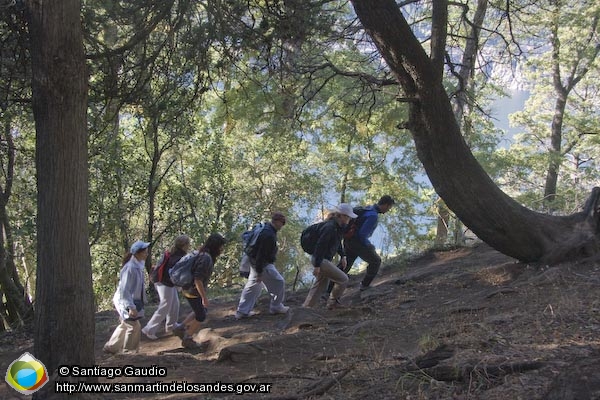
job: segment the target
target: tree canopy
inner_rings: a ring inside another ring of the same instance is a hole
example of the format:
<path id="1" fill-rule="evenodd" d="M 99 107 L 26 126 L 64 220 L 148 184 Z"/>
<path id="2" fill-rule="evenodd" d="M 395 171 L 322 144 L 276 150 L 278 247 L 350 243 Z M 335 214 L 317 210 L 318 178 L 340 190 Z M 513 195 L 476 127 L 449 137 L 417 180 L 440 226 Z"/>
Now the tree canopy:
<path id="1" fill-rule="evenodd" d="M 125 1 L 69 0 L 65 5 L 74 21 L 68 26 L 53 18 L 62 8 L 38 9 L 34 1 L 1 3 L 0 22 L 0 140 L 0 222 L 5 233 L 0 243 L 0 288 L 4 297 L 0 311 L 5 328 L 31 320 L 32 300 L 43 293 L 49 270 L 68 272 L 58 259 L 64 250 L 59 244 L 75 239 L 58 235 L 66 230 L 76 236 L 78 265 L 86 266 L 74 275 L 85 286 L 89 265 L 97 307 L 109 306 L 123 253 L 136 238 L 150 241 L 155 256 L 180 233 L 188 233 L 198 245 L 210 232 L 219 231 L 231 241 L 217 271 L 216 287 L 236 284 L 240 233 L 275 210 L 286 213 L 290 222 L 281 233 L 281 267 L 286 278 L 303 280 L 305 259 L 298 245 L 299 232 L 337 203 L 368 204 L 389 193 L 400 204 L 381 221 L 381 249 L 386 255 L 432 245 L 440 201 L 478 237 L 506 254 L 524 261 L 553 262 L 597 253 L 597 196 L 584 200 L 597 179 L 598 53 L 599 5 L 591 1 L 567 7 L 555 1 L 515 2 L 396 2 L 392 0 L 230 1 Z M 514 81 L 531 94 L 526 106 L 512 118 L 522 133 L 509 138 L 494 124 L 493 101 L 504 96 Z M 77 229 L 55 223 L 60 216 L 51 200 L 65 191 L 78 194 L 60 205 L 78 213 Z M 45 64 L 48 49 L 38 47 L 52 33 L 70 45 L 54 49 L 62 63 Z M 46 74 L 58 85 L 47 93 L 39 78 Z M 44 95 L 55 96 L 47 108 L 39 108 Z M 82 45 L 69 41 L 65 32 L 74 33 Z"/>

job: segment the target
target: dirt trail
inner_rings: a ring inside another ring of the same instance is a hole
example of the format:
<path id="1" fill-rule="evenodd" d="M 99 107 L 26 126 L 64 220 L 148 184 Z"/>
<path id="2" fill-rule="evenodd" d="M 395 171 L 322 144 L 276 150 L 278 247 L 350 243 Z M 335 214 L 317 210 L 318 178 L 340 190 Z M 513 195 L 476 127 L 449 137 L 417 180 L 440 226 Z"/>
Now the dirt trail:
<path id="1" fill-rule="evenodd" d="M 359 277 L 353 277 L 344 299 L 350 308 L 328 312 L 324 307 L 308 310 L 300 307 L 307 292 L 290 293 L 285 303 L 293 308 L 287 316 L 269 316 L 267 295 L 263 294 L 256 309 L 257 315 L 242 321 L 233 319 L 236 303 L 213 301 L 207 321 L 196 339 L 210 342 L 207 352 L 194 354 L 181 348 L 179 339 L 171 336 L 154 341 L 143 340 L 139 354 L 110 356 L 102 353 L 102 346 L 117 322 L 113 312 L 97 314 L 96 353 L 98 366 L 158 366 L 167 370 L 167 376 L 159 378 L 118 378 L 107 382 L 147 382 L 228 383 L 246 385 L 233 388 L 249 389 L 256 384 L 270 385 L 270 394 L 247 393 L 242 398 L 302 399 L 321 396 L 333 399 L 600 399 L 600 268 L 594 263 L 566 264 L 553 268 L 539 268 L 520 263 L 482 244 L 474 247 L 441 252 L 431 252 L 409 261 L 407 265 L 386 265 L 371 289 L 362 293 L 357 290 Z M 32 344 L 26 333 L 20 336 L 0 338 L 0 365 L 3 369 Z M 240 399 L 236 394 L 130 394 L 85 395 L 89 398 L 135 399 L 140 398 L 217 398 Z M 0 398 L 21 398 L 5 385 L 0 387 Z"/>

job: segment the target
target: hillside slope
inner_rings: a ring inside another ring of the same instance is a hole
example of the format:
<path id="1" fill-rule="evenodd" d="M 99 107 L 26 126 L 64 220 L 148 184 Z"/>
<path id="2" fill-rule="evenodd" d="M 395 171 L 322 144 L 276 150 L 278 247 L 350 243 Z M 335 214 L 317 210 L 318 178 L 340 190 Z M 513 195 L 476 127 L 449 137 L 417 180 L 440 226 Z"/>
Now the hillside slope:
<path id="1" fill-rule="evenodd" d="M 371 289 L 362 293 L 357 290 L 359 277 L 353 277 L 344 301 L 349 305 L 348 309 L 329 311 L 323 306 L 315 311 L 300 308 L 307 291 L 289 294 L 286 303 L 293 308 L 287 316 L 268 315 L 268 296 L 264 293 L 256 309 L 259 314 L 240 322 L 233 318 L 235 302 L 213 302 L 205 327 L 196 340 L 209 342 L 206 353 L 194 353 L 180 349 L 178 337 L 166 337 L 155 341 L 143 340 L 140 354 L 133 356 L 108 356 L 100 350 L 117 322 L 113 313 L 98 314 L 97 345 L 97 364 L 103 366 L 159 366 L 166 369 L 168 376 L 157 378 L 119 378 L 105 382 L 148 382 L 227 383 L 244 384 L 246 390 L 258 383 L 271 385 L 269 394 L 246 393 L 242 398 L 298 399 L 316 397 L 334 399 L 600 399 L 600 267 L 595 263 L 567 264 L 552 268 L 540 268 L 519 263 L 482 244 L 474 247 L 441 252 L 430 252 L 403 265 L 386 265 Z M 142 394 L 138 393 L 95 395 L 99 398 L 131 399 L 140 398 L 198 398 L 199 394 Z M 220 398 L 240 399 L 240 395 L 220 393 L 200 396 L 205 399 Z M 7 362 L 22 346 L 3 357 L 2 366 Z M 8 388 L 1 387 L 0 396 L 10 393 Z"/>

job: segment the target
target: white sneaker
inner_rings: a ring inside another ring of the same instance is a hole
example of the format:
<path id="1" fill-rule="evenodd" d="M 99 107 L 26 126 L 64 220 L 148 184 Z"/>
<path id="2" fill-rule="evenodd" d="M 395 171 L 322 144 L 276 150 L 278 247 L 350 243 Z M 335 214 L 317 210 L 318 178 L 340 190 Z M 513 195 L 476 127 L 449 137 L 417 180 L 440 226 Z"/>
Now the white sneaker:
<path id="1" fill-rule="evenodd" d="M 245 314 L 238 311 L 236 311 L 235 315 L 235 319 L 238 320 L 240 320 L 248 317 L 248 314 Z"/>
<path id="2" fill-rule="evenodd" d="M 286 314 L 289 310 L 289 306 L 286 306 L 282 305 L 278 308 L 274 309 L 270 309 L 270 313 L 273 314 Z"/>
<path id="3" fill-rule="evenodd" d="M 245 319 L 253 316 L 256 315 L 256 311 L 252 311 L 248 314 L 243 313 L 239 311 L 236 311 L 235 315 L 235 319 L 238 320 Z"/>
<path id="4" fill-rule="evenodd" d="M 148 333 L 148 332 L 145 327 L 141 331 L 148 339 L 152 340 L 156 340 L 159 338 L 154 334 Z"/>

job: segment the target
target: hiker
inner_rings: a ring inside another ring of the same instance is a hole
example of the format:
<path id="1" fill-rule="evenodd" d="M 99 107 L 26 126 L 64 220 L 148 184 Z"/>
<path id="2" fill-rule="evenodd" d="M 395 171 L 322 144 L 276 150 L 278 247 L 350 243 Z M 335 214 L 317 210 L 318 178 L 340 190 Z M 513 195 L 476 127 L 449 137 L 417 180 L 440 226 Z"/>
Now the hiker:
<path id="1" fill-rule="evenodd" d="M 186 235 L 180 235 L 175 240 L 170 252 L 165 252 L 157 264 L 156 268 L 152 271 L 153 282 L 158 293 L 160 301 L 158 307 L 142 331 L 145 336 L 152 340 L 158 339 L 156 333 L 164 322 L 165 333 L 172 333 L 173 329 L 179 318 L 179 308 L 180 304 L 177 287 L 173 285 L 168 272 L 182 257 L 186 255 L 190 247 L 190 238 Z"/>
<path id="2" fill-rule="evenodd" d="M 379 203 L 370 206 L 364 207 L 360 216 L 355 220 L 353 225 L 344 236 L 344 248 L 347 258 L 347 263 L 345 266 L 339 265 L 340 268 L 347 274 L 358 257 L 368 263 L 367 269 L 365 275 L 360 284 L 360 291 L 364 291 L 369 287 L 379 270 L 381 263 L 381 258 L 377 253 L 375 247 L 369 240 L 377 226 L 378 222 L 378 215 L 387 213 L 395 203 L 394 199 L 388 195 L 383 195 L 378 202 Z"/>
<path id="3" fill-rule="evenodd" d="M 193 283 L 182 288 L 182 292 L 190 305 L 193 311 L 189 313 L 181 324 L 176 324 L 173 330 L 174 334 L 182 338 L 182 346 L 185 348 L 200 348 L 201 346 L 193 340 L 195 334 L 199 331 L 200 325 L 206 318 L 209 302 L 206 291 L 208 283 L 213 272 L 214 263 L 223 250 L 226 242 L 225 238 L 219 234 L 214 233 L 210 235 L 199 249 L 199 253 L 190 269 L 193 277 Z"/>
<path id="4" fill-rule="evenodd" d="M 269 310 L 271 314 L 284 314 L 288 312 L 289 308 L 283 304 L 285 293 L 285 283 L 284 279 L 274 266 L 278 249 L 277 246 L 277 233 L 286 223 L 286 218 L 284 214 L 276 212 L 272 214 L 271 221 L 265 224 L 258 236 L 255 247 L 254 254 L 249 254 L 250 264 L 250 273 L 246 284 L 243 289 L 235 316 L 237 320 L 250 316 L 256 302 L 262 291 L 264 285 L 271 297 Z"/>
<path id="5" fill-rule="evenodd" d="M 327 301 L 327 309 L 333 309 L 343 307 L 340 300 L 348 281 L 348 276 L 340 269 L 332 263 L 333 258 L 337 252 L 340 256 L 341 265 L 346 266 L 346 257 L 341 243 L 343 236 L 344 230 L 351 219 L 357 217 L 349 204 L 342 203 L 333 210 L 333 213 L 327 222 L 320 228 L 314 251 L 311 256 L 311 262 L 314 267 L 313 274 L 316 279 L 307 296 L 303 304 L 304 307 L 314 307 L 318 301 L 320 295 L 325 289 L 330 279 L 334 284 L 333 289 Z"/>
<path id="6" fill-rule="evenodd" d="M 113 302 L 118 313 L 119 313 L 120 323 L 116 328 L 108 341 L 103 348 L 105 352 L 115 354 L 120 352 L 127 353 L 134 353 L 138 351 L 139 347 L 141 332 L 141 326 L 139 321 L 144 315 L 145 290 L 144 286 L 145 266 L 145 261 L 148 255 L 148 248 L 151 243 L 140 241 L 136 241 L 131 247 L 129 252 L 124 256 L 118 287 L 113 297 Z"/>

